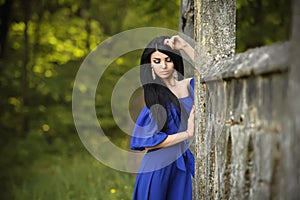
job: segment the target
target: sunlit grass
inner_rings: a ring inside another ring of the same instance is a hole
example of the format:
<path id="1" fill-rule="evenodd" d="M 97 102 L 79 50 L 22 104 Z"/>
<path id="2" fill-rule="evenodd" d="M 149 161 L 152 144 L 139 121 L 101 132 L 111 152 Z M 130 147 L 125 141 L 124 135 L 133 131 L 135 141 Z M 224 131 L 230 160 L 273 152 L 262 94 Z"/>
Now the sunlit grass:
<path id="1" fill-rule="evenodd" d="M 131 199 L 135 176 L 131 174 L 116 171 L 105 166 L 91 156 L 84 148 L 79 141 L 65 141 L 65 143 L 61 140 L 57 139 L 51 144 L 46 143 L 42 138 L 32 137 L 25 140 L 15 141 L 15 144 L 9 144 L 4 150 L 7 159 L 0 161 L 6 166 L 10 165 L 9 169 L 2 170 L 1 180 L 5 180 L 6 195 L 1 195 L 6 198 L 20 200 L 35 199 L 48 200 L 66 200 L 70 199 L 97 200 L 112 200 Z"/>

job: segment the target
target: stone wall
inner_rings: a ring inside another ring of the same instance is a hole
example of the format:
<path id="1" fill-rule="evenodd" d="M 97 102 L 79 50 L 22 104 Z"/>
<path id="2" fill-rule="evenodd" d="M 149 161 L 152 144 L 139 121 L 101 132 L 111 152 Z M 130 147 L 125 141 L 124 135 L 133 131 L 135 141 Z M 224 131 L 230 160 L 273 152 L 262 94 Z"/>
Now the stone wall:
<path id="1" fill-rule="evenodd" d="M 290 63 L 290 42 L 250 50 L 214 65 L 203 77 L 202 82 L 206 87 L 205 102 L 205 131 L 199 135 L 199 139 L 196 144 L 196 154 L 198 165 L 196 177 L 200 180 L 195 180 L 195 187 L 200 187 L 195 194 L 195 199 L 292 199 L 298 195 L 285 193 L 289 183 L 283 180 L 286 179 L 284 170 L 292 168 L 288 165 L 294 165 L 297 158 L 286 159 L 282 157 L 285 153 L 291 151 L 298 143 L 290 143 L 284 130 L 285 123 L 290 120 L 285 114 L 288 83 L 288 75 Z M 295 171 L 295 177 L 299 176 L 299 172 Z"/>
<path id="2" fill-rule="evenodd" d="M 243 53 L 234 55 L 235 43 L 235 0 L 220 1 L 208 0 L 198 0 L 194 2 L 195 10 L 195 32 L 194 37 L 196 41 L 195 74 L 196 133 L 195 140 L 195 168 L 196 172 L 193 187 L 195 200 L 208 199 L 300 199 L 300 90 L 300 44 L 300 1 L 293 0 L 294 15 L 291 41 L 249 50 Z M 191 36 L 189 32 L 183 32 Z"/>

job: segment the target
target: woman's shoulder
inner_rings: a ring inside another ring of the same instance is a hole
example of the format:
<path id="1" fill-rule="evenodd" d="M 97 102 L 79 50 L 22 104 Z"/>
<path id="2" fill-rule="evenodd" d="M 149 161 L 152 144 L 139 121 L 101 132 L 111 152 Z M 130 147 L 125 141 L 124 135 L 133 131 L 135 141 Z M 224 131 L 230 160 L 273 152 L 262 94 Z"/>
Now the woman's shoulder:
<path id="1" fill-rule="evenodd" d="M 186 78 L 178 82 L 181 82 L 179 83 L 188 88 L 190 88 L 191 85 L 193 85 L 194 79 L 193 77 L 189 77 L 191 78 Z"/>

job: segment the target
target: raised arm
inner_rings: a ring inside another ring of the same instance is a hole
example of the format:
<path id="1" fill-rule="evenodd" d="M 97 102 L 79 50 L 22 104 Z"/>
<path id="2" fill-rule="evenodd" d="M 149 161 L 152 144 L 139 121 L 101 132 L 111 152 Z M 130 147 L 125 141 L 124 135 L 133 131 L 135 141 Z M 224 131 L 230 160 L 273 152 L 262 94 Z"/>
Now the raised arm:
<path id="1" fill-rule="evenodd" d="M 164 44 L 169 46 L 173 49 L 180 50 L 184 51 L 191 59 L 194 63 L 194 48 L 188 43 L 178 35 L 174 35 L 176 36 L 172 36 L 170 39 L 166 39 L 164 42 Z"/>

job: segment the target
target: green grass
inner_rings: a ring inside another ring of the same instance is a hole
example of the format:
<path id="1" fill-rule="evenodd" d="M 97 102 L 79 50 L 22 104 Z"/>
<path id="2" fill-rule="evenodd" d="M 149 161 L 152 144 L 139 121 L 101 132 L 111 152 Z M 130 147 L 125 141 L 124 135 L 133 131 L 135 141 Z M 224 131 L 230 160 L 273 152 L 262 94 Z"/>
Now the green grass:
<path id="1" fill-rule="evenodd" d="M 70 200 L 82 200 L 127 200 L 131 199 L 135 177 L 133 174 L 129 174 L 124 172 L 120 172 L 103 165 L 89 154 L 82 145 L 77 137 L 64 141 L 61 139 L 55 139 L 50 145 L 40 136 L 29 136 L 28 138 L 15 140 L 9 142 L 2 148 L 1 171 L 0 177 L 1 183 L 1 190 L 0 199 L 33 200 Z"/>

